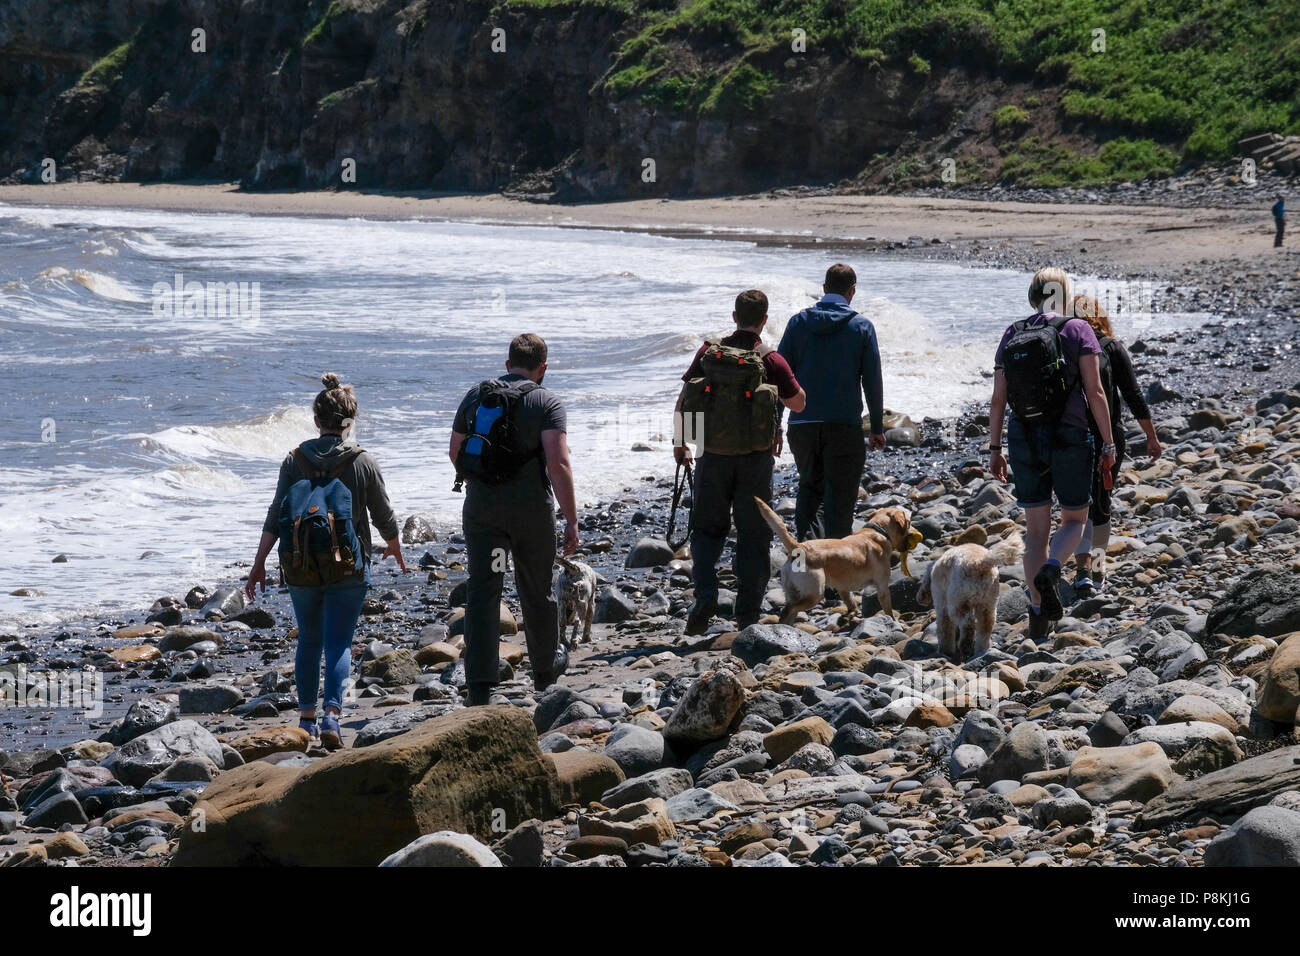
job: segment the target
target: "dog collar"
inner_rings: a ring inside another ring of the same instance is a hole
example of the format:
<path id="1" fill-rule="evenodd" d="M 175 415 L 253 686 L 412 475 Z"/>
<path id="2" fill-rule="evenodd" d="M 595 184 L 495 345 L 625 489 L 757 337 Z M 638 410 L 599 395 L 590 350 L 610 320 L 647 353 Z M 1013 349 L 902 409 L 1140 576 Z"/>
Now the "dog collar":
<path id="1" fill-rule="evenodd" d="M 867 529 L 873 530 L 882 535 L 892 550 L 892 538 L 889 532 L 879 525 L 873 522 L 866 522 L 864 525 L 864 530 Z"/>

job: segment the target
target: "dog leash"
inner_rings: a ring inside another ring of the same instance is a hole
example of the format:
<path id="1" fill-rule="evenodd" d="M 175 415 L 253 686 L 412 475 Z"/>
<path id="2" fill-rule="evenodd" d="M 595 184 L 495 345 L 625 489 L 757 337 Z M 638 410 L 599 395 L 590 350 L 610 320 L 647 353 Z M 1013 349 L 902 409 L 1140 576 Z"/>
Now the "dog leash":
<path id="1" fill-rule="evenodd" d="M 681 499 L 684 487 L 690 485 L 693 489 L 693 470 L 689 461 L 679 461 L 676 468 L 672 501 L 666 534 L 667 543 L 676 552 L 689 539 L 693 517 L 693 493 L 685 534 L 681 540 L 674 542 L 673 533 L 677 512 Z"/>

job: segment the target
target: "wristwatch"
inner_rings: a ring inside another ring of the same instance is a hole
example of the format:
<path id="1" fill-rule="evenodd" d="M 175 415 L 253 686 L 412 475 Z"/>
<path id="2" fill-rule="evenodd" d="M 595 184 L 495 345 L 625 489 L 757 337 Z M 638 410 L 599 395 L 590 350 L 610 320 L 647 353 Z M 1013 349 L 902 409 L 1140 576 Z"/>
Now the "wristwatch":
<path id="1" fill-rule="evenodd" d="M 989 447 L 990 452 L 1001 451 L 1003 446 L 1000 444 L 990 444 Z"/>

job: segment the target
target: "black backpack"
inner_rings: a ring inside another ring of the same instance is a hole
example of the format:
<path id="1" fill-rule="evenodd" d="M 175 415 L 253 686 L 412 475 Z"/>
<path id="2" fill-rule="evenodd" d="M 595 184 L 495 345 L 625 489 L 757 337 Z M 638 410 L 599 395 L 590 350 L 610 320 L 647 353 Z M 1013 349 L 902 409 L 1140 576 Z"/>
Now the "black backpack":
<path id="1" fill-rule="evenodd" d="M 502 484 L 516 477 L 530 460 L 541 454 L 540 445 L 531 451 L 524 451 L 519 446 L 518 411 L 526 395 L 539 386 L 533 381 L 511 382 L 488 380 L 479 384 L 465 414 L 469 432 L 455 460 L 457 476 L 454 490 L 461 490 L 464 479 L 469 478 L 492 485 Z"/>
<path id="2" fill-rule="evenodd" d="M 1040 325 L 1031 325 L 1033 318 L 1018 321 L 1012 326 L 1014 330 L 1003 350 L 1002 364 L 1007 387 L 1008 404 L 1019 419 L 1027 425 L 1055 425 L 1063 416 L 1069 396 L 1078 385 L 1078 376 L 1070 371 L 1061 340 L 1061 330 L 1070 317 L 1057 316 Z"/>

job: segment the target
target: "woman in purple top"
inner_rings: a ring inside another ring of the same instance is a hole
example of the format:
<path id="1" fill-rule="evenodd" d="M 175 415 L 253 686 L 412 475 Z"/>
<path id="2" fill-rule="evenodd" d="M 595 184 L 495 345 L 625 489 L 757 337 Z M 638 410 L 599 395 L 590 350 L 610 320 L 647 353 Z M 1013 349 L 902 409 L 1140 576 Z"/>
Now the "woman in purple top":
<path id="1" fill-rule="evenodd" d="M 1068 276 L 1058 268 L 1044 268 L 1033 275 L 1028 299 L 1036 311 L 1027 321 L 1031 329 L 1051 323 L 1057 327 L 1069 390 L 1061 417 L 1054 423 L 1030 424 L 1007 412 L 1009 388 L 1003 359 L 1007 344 L 1020 329 L 1019 322 L 1006 329 L 995 356 L 994 388 L 990 412 L 990 471 L 998 481 L 1008 480 L 1008 461 L 1001 444 L 1003 424 L 1007 418 L 1008 449 L 1018 504 L 1024 509 L 1026 522 L 1024 566 L 1030 601 L 1030 638 L 1039 639 L 1046 635 L 1051 623 L 1064 615 L 1057 587 L 1061 574 L 1061 563 L 1071 555 L 1082 538 L 1088 515 L 1095 462 L 1088 412 L 1092 409 L 1101 436 L 1100 467 L 1112 469 L 1116 456 L 1110 414 L 1099 371 L 1100 348 L 1091 326 L 1081 319 L 1058 320 L 1070 301 Z M 1061 525 L 1052 535 L 1052 501 L 1054 493 L 1061 510 Z"/>

